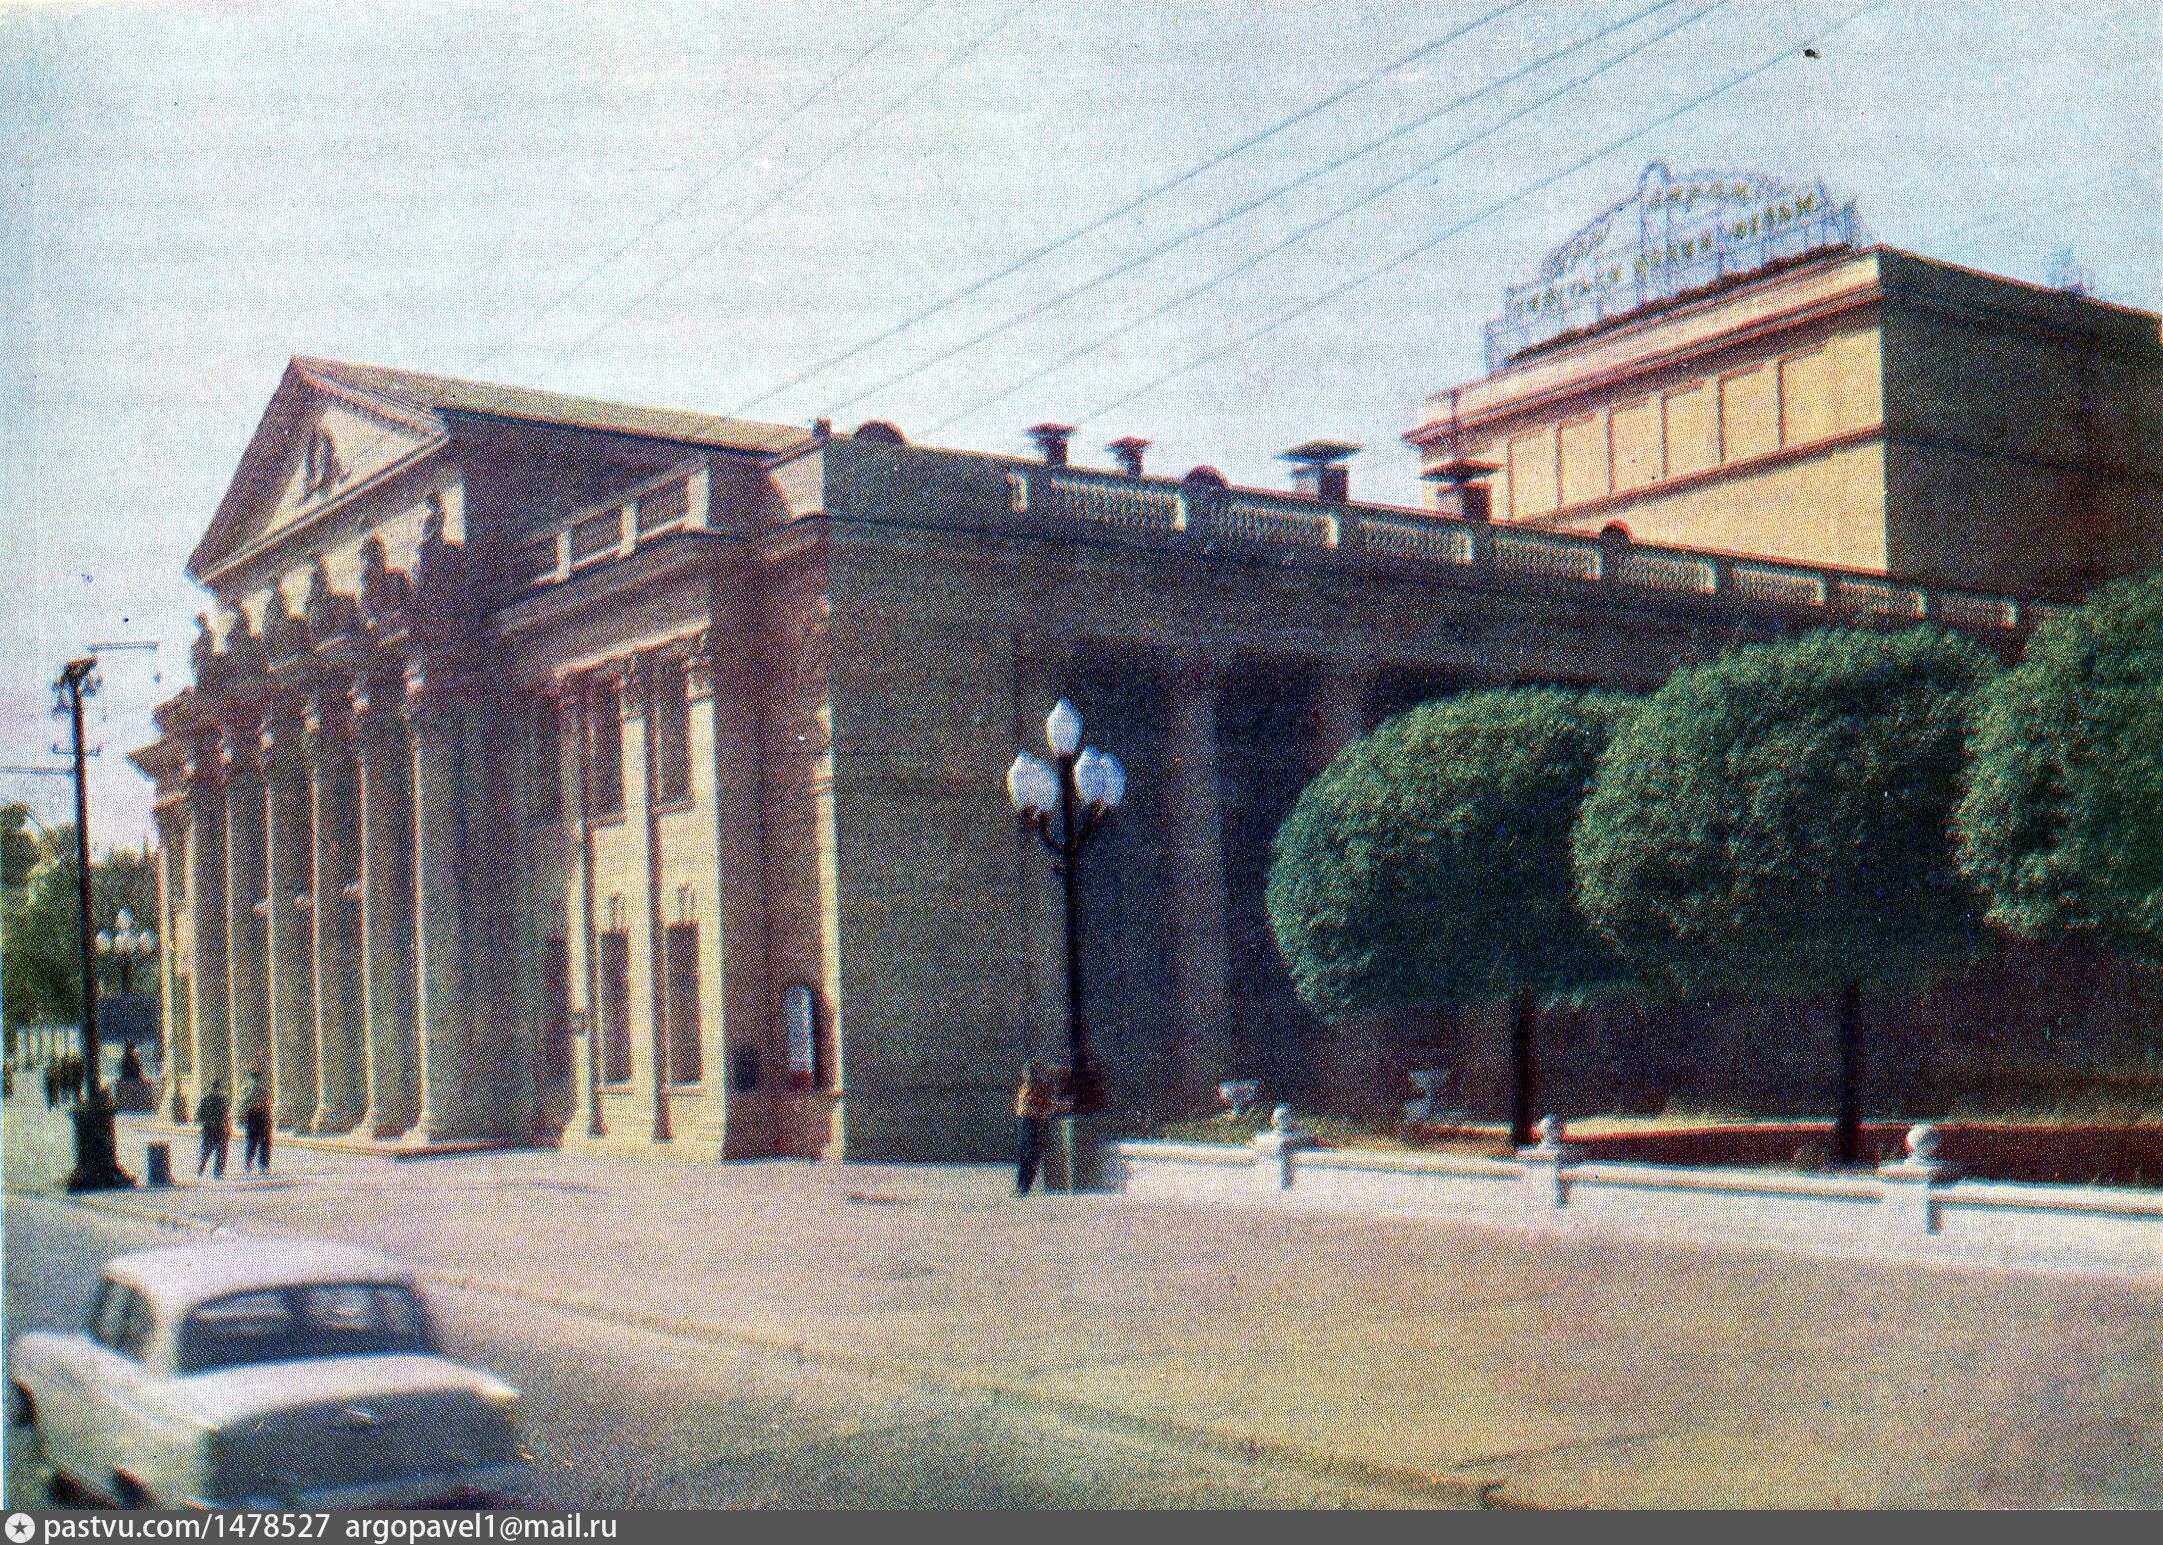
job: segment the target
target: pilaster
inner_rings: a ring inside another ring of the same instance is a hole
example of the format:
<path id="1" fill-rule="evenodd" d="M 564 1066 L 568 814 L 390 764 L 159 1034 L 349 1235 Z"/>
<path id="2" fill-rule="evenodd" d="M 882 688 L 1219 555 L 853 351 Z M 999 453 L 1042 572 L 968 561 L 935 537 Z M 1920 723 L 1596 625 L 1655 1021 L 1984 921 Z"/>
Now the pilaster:
<path id="1" fill-rule="evenodd" d="M 576 1106 L 584 1111 L 584 1134 L 596 1140 L 607 1134 L 602 1088 L 597 909 L 590 756 L 592 740 L 586 725 L 594 704 L 590 681 L 580 676 L 562 686 L 561 753 L 566 807 L 575 818 L 577 841 L 574 859 L 573 898 L 570 921 L 571 977 L 580 1042 L 573 1050 Z"/>
<path id="2" fill-rule="evenodd" d="M 622 695 L 624 757 L 633 774 L 626 779 L 626 829 L 633 852 L 626 869 L 637 884 L 637 900 L 626 897 L 624 925 L 630 932 L 630 986 L 633 1090 L 648 1104 L 651 1135 L 657 1142 L 671 1139 L 662 949 L 664 937 L 660 911 L 658 837 L 655 814 L 656 776 L 656 741 L 653 699 L 656 672 L 650 659 L 634 660 Z"/>
<path id="3" fill-rule="evenodd" d="M 701 1010 L 708 1051 L 709 1129 L 699 1135 L 724 1157 L 771 1153 L 775 1146 L 773 1093 L 786 1079 L 785 1059 L 769 1044 L 773 1020 L 765 944 L 764 803 L 760 771 L 760 718 L 743 649 L 710 630 L 696 639 L 688 667 L 695 799 L 715 823 L 715 903 L 702 918 L 702 960 L 719 966 L 701 976 Z M 737 1056 L 744 1051 L 756 1060 L 757 1089 L 736 1089 Z"/>

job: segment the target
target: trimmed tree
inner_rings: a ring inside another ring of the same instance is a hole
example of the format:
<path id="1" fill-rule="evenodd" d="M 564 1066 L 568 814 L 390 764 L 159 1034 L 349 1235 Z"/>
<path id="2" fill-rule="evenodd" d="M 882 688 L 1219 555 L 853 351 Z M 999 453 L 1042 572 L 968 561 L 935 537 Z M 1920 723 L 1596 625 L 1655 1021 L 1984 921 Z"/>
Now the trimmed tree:
<path id="1" fill-rule="evenodd" d="M 2028 939 L 2093 936 L 2132 959 L 2163 966 L 2163 577 L 2151 576 L 2114 585 L 2034 632 L 2022 663 L 1985 687 L 1971 745 L 1970 785 L 1958 811 L 1961 868 L 1989 899 L 1991 920 Z"/>
<path id="2" fill-rule="evenodd" d="M 1299 997 L 1325 1020 L 1360 1011 L 1512 1001 L 1512 1141 L 1530 1142 L 1536 1089 L 1535 1038 L 1540 999 L 1586 991 L 1617 976 L 1618 961 L 1581 921 L 1573 904 L 1569 844 L 1572 825 L 1603 747 L 1629 707 L 1626 700 L 1602 694 L 1523 689 L 1468 694 L 1415 707 L 1347 747 L 1309 784 L 1276 835 L 1265 898 L 1272 931 Z"/>
<path id="3" fill-rule="evenodd" d="M 1672 675 L 1610 743 L 1579 818 L 1574 844 L 1580 901 L 1588 918 L 1644 976 L 1668 981 L 1684 992 L 1769 991 L 1792 997 L 1838 991 L 1840 1079 L 1835 1145 L 1841 1163 L 1858 1159 L 1861 1121 L 1861 997 L 1864 989 L 1907 982 L 1975 949 L 1982 907 L 1956 871 L 1951 827 L 1973 697 L 1994 663 L 1976 646 L 1939 630 L 1917 628 L 1890 635 L 1833 629 L 1737 650 Z"/>

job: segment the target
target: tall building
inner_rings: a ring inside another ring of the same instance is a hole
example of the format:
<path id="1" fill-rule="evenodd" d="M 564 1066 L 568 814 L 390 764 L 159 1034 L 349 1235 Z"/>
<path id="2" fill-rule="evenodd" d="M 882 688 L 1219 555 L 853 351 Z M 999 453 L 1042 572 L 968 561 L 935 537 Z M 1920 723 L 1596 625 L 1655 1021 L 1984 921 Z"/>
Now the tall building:
<path id="1" fill-rule="evenodd" d="M 1677 178 L 1655 163 L 1631 198 L 1600 214 L 1553 253 L 1489 329 L 1489 374 L 1431 398 L 1411 439 L 1432 469 L 1455 460 L 1494 467 L 1488 502 L 1494 519 L 1533 529 L 1593 533 L 1617 527 L 1636 540 L 1823 564 L 1941 584 L 2074 599 L 2101 581 L 2163 562 L 2163 340 L 2156 315 L 1863 244 L 1859 222 L 1821 188 L 1720 173 Z"/>
<path id="2" fill-rule="evenodd" d="M 1063 695 L 1131 772 L 1127 803 L 1084 867 L 1085 1003 L 1115 1109 L 1190 1105 L 1237 1073 L 1310 1098 L 1332 1078 L 1329 1039 L 1292 998 L 1261 913 L 1270 838 L 1302 785 L 1350 736 L 1417 700 L 1473 686 L 1543 682 L 1644 688 L 1733 641 L 1839 620 L 1935 618 L 2012 652 L 2039 610 L 2016 597 L 1895 584 L 1815 567 L 1546 534 L 1349 501 L 1343 444 L 1301 446 L 1294 493 L 1229 488 L 1213 471 L 1149 477 L 1129 440 L 1117 473 L 1070 465 L 1058 426 L 1041 426 L 1036 460 L 917 447 L 880 422 L 845 435 L 634 408 L 305 358 L 288 368 L 189 569 L 217 600 L 194 649 L 195 684 L 158 708 L 159 740 L 134 758 L 158 783 L 166 1012 L 180 1105 L 262 1071 L 284 1128 L 401 1145 L 503 1140 L 650 1146 L 709 1155 L 991 1156 L 1010 1140 L 1011 1081 L 1022 1057 L 1063 1050 L 1064 976 L 1056 881 L 1006 802 L 1002 774 Z"/>

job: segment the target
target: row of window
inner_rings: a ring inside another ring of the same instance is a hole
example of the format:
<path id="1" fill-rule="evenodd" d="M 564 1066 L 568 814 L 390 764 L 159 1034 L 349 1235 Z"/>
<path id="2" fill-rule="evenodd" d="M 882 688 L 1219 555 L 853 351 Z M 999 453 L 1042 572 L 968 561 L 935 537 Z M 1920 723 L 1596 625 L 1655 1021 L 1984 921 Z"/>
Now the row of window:
<path id="1" fill-rule="evenodd" d="M 661 663 L 648 673 L 651 701 L 640 706 L 646 713 L 653 749 L 656 803 L 667 804 L 685 801 L 691 794 L 688 669 L 682 661 Z M 612 684 L 597 688 L 586 697 L 581 731 L 584 766 L 588 769 L 590 814 L 605 818 L 623 813 L 627 786 L 623 739 L 624 687 Z M 561 715 L 556 703 L 544 699 L 535 706 L 530 725 L 529 760 L 534 773 L 528 814 L 535 821 L 556 820 L 562 814 Z"/>
<path id="2" fill-rule="evenodd" d="M 667 1053 L 667 1082 L 676 1087 L 704 1082 L 698 924 L 668 924 L 663 937 L 663 1040 Z M 599 993 L 600 1075 L 603 1085 L 628 1085 L 633 1079 L 632 1037 L 631 934 L 625 929 L 610 929 L 597 934 Z M 830 1088 L 833 1059 L 809 989 L 799 984 L 785 994 L 784 1015 L 788 1022 L 789 1083 L 794 1088 Z M 568 942 L 550 937 L 543 948 L 548 1019 L 545 1049 L 547 1075 L 558 1080 L 571 1077 L 574 1037 Z M 738 1046 L 730 1067 L 730 1084 L 739 1093 L 759 1088 L 761 1075 L 756 1047 Z"/>

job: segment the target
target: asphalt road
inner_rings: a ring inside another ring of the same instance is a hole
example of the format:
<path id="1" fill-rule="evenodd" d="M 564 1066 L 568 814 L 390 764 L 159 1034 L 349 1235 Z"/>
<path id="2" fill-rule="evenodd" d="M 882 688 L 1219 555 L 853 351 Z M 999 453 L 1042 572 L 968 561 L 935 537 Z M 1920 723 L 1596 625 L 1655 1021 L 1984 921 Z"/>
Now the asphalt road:
<path id="1" fill-rule="evenodd" d="M 983 1398 L 890 1386 L 823 1368 L 624 1328 L 481 1294 L 435 1291 L 429 1294 L 451 1354 L 493 1370 L 523 1389 L 527 1440 L 534 1457 L 528 1497 L 545 1506 L 598 1508 L 1309 1508 L 1434 1506 L 1433 1500 L 1357 1486 L 1272 1464 L 1177 1448 L 993 1404 Z M 78 1322 L 97 1266 L 110 1255 L 176 1240 L 169 1231 L 39 1197 L 9 1195 L 5 1205 L 5 1327 L 7 1335 Z M 22 1432 L 10 1426 L 6 1441 L 6 1502 L 50 1505 Z"/>

